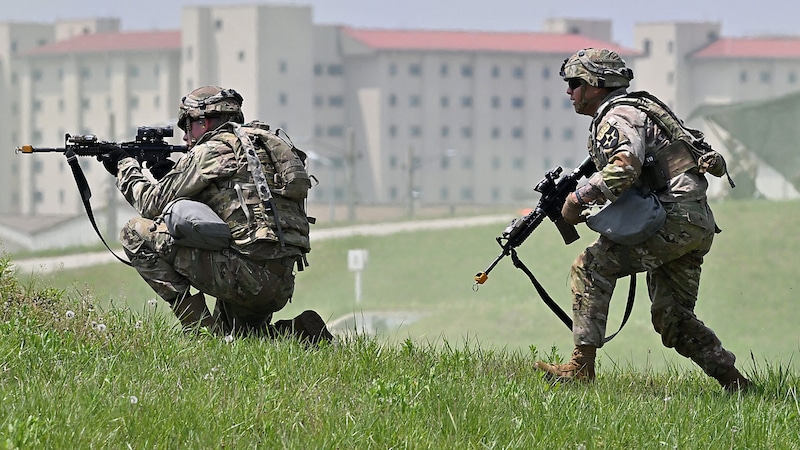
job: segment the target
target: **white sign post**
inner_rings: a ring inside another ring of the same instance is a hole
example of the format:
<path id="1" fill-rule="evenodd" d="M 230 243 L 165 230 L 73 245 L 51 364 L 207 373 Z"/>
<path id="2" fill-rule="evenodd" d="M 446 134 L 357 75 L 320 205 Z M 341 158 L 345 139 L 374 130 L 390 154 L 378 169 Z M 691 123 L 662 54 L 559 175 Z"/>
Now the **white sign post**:
<path id="1" fill-rule="evenodd" d="M 352 249 L 348 251 L 348 266 L 349 270 L 355 273 L 355 302 L 358 304 L 361 300 L 361 274 L 368 260 L 368 252 L 364 249 Z"/>

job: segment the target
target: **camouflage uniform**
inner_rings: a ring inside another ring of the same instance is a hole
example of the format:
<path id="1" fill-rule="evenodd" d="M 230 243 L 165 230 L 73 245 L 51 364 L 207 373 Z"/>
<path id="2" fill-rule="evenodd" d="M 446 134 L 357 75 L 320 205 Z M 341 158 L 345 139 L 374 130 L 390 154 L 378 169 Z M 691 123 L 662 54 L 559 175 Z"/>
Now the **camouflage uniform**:
<path id="1" fill-rule="evenodd" d="M 617 280 L 629 273 L 646 272 L 654 328 L 660 334 L 664 345 L 693 360 L 710 376 L 718 376 L 734 366 L 735 356 L 724 349 L 716 335 L 697 318 L 694 312 L 703 258 L 711 248 L 716 228 L 714 218 L 706 198 L 707 180 L 696 168 L 670 178 L 668 190 L 659 196 L 667 211 L 667 222 L 656 234 L 640 245 L 631 247 L 619 245 L 602 236 L 577 257 L 571 269 L 571 289 L 573 294 L 574 340 L 576 345 L 603 346 L 610 300 Z M 613 107 L 603 116 L 594 118 L 589 144 L 589 151 L 596 167 L 600 168 L 579 191 L 601 193 L 600 198 L 615 198 L 638 183 L 646 151 L 667 146 L 670 138 L 644 112 L 632 106 L 621 105 Z M 635 159 L 632 164 L 621 166 L 612 162 L 620 152 L 629 152 Z M 624 88 L 611 93 L 605 102 L 626 93 Z"/>
<path id="2" fill-rule="evenodd" d="M 747 389 L 752 383 L 734 367 L 735 356 L 724 348 L 716 335 L 698 319 L 694 313 L 703 259 L 710 250 L 717 228 L 706 198 L 707 184 L 704 173 L 720 176 L 727 173 L 723 158 L 702 142 L 702 132 L 686 128 L 662 102 L 645 92 L 627 92 L 633 73 L 615 51 L 589 48 L 579 51 L 563 62 L 560 74 L 568 84 L 567 92 L 577 113 L 592 116 L 588 149 L 597 171 L 589 179 L 587 183 L 568 195 L 561 212 L 566 222 L 575 224 L 586 219 L 582 214 L 590 203 L 614 202 L 630 188 L 655 189 L 666 211 L 666 222 L 655 234 L 639 245 L 624 246 L 602 236 L 577 257 L 571 269 L 570 281 L 573 298 L 573 333 L 575 348 L 569 363 L 554 364 L 538 361 L 534 364 L 550 378 L 591 382 L 595 377 L 596 348 L 603 347 L 610 301 L 617 280 L 631 273 L 646 272 L 653 326 L 661 336 L 664 345 L 691 359 L 730 392 Z"/>
<path id="3" fill-rule="evenodd" d="M 294 286 L 294 266 L 309 248 L 308 223 L 300 204 L 281 216 L 286 245 L 282 247 L 271 227 L 273 216 L 266 217 L 261 201 L 248 202 L 249 212 L 245 213 L 232 183 L 253 184 L 246 159 L 242 154 L 235 135 L 224 126 L 202 136 L 189 152 L 179 159 L 172 170 L 156 183 L 144 175 L 138 161 L 133 158 L 121 159 L 118 164 L 117 186 L 129 202 L 142 216 L 130 220 L 121 232 L 120 239 L 133 266 L 150 286 L 166 301 L 172 305 L 193 287 L 217 298 L 214 316 L 227 333 L 236 330 L 264 332 L 271 320 L 273 313 L 283 308 L 292 297 Z M 191 198 L 207 204 L 231 226 L 234 242 L 230 249 L 212 251 L 175 245 L 163 222 L 156 220 L 167 204 L 178 198 Z M 258 157 L 268 170 L 268 157 L 263 149 L 257 149 Z M 288 204 L 297 202 L 285 202 L 278 207 L 289 208 Z"/>

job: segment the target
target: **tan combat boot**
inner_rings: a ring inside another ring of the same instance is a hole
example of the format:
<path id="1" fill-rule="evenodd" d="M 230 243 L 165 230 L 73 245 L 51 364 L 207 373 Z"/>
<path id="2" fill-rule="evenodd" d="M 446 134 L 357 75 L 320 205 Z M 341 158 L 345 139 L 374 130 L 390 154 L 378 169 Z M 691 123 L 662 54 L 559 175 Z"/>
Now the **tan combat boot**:
<path id="1" fill-rule="evenodd" d="M 204 296 L 202 292 L 190 296 L 185 295 L 170 306 L 183 327 L 184 331 L 188 331 L 193 329 L 198 326 L 212 329 L 215 322 L 206 305 Z"/>
<path id="2" fill-rule="evenodd" d="M 564 364 L 551 364 L 539 361 L 535 363 L 536 370 L 545 371 L 545 378 L 558 381 L 568 381 L 575 380 L 583 382 L 592 382 L 595 378 L 595 367 L 596 347 L 585 345 L 578 345 L 573 352 L 571 360 Z"/>
<path id="3" fill-rule="evenodd" d="M 727 392 L 732 393 L 739 391 L 745 391 L 753 387 L 753 383 L 739 372 L 735 367 L 731 367 L 727 372 L 719 376 L 715 377 L 717 380 Z"/>

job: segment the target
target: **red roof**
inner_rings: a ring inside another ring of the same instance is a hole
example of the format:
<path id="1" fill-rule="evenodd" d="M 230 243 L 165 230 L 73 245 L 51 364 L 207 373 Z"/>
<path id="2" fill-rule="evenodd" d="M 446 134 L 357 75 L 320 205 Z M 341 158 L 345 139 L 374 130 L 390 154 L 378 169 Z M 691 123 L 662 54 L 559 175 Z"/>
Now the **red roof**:
<path id="1" fill-rule="evenodd" d="M 373 48 L 381 50 L 424 50 L 514 52 L 521 53 L 551 53 L 568 54 L 584 48 L 599 47 L 611 49 L 624 56 L 632 56 L 638 53 L 634 50 L 624 48 L 612 43 L 594 39 L 579 34 L 555 33 L 455 31 L 415 30 L 393 30 L 359 29 L 343 27 L 343 33 Z"/>
<path id="2" fill-rule="evenodd" d="M 177 30 L 171 31 L 147 31 L 116 33 L 102 33 L 84 34 L 32 49 L 23 54 L 28 55 L 48 55 L 70 53 L 81 53 L 104 52 L 164 50 L 179 50 L 181 43 L 181 32 Z"/>
<path id="3" fill-rule="evenodd" d="M 721 38 L 710 44 L 692 55 L 693 58 L 800 58 L 800 38 L 794 37 L 761 37 L 757 38 Z"/>

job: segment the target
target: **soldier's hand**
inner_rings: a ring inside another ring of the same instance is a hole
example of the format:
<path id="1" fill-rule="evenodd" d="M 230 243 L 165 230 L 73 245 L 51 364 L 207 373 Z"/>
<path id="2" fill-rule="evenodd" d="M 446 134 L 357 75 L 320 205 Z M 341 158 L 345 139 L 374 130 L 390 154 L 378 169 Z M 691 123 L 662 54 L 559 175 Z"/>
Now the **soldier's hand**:
<path id="1" fill-rule="evenodd" d="M 169 159 L 165 159 L 154 164 L 152 164 L 149 168 L 150 173 L 156 180 L 160 180 L 175 166 L 175 162 Z"/>
<path id="2" fill-rule="evenodd" d="M 586 216 L 582 214 L 585 207 L 580 204 L 574 192 L 568 195 L 562 208 L 561 213 L 565 221 L 573 225 L 586 221 Z"/>
<path id="3" fill-rule="evenodd" d="M 126 158 L 130 156 L 126 151 L 120 148 L 116 148 L 108 152 L 97 157 L 102 163 L 105 169 L 113 176 L 117 176 L 118 172 L 118 162 L 122 159 Z"/>
<path id="4" fill-rule="evenodd" d="M 700 156 L 698 160 L 698 169 L 700 174 L 708 173 L 719 178 L 726 173 L 726 164 L 724 158 L 717 152 L 712 150 Z"/>

